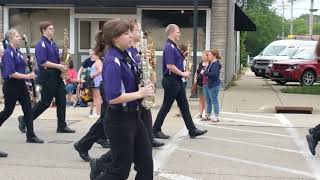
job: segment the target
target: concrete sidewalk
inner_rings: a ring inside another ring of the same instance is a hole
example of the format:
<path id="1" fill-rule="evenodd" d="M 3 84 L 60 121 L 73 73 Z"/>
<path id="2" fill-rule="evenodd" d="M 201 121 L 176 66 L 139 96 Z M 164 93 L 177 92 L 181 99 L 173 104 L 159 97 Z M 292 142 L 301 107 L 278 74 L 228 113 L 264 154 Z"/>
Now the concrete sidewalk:
<path id="1" fill-rule="evenodd" d="M 280 86 L 273 82 L 269 80 L 260 78 L 255 76 L 252 72 L 248 70 L 245 74 L 241 76 L 239 80 L 235 81 L 235 85 L 226 90 L 221 92 L 220 100 L 221 106 L 222 111 L 233 112 L 237 112 L 264 113 L 274 113 L 275 106 L 281 105 L 284 106 L 291 106 L 314 107 L 314 113 L 319 114 L 320 112 L 319 103 L 320 105 L 320 95 L 291 94 L 283 93 L 279 90 L 286 87 L 284 86 Z"/>

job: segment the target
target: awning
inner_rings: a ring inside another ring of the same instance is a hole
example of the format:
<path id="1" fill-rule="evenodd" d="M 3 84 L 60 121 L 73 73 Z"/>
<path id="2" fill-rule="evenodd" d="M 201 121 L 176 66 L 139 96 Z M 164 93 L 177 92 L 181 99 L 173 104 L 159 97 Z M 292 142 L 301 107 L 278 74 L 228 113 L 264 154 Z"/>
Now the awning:
<path id="1" fill-rule="evenodd" d="M 250 19 L 241 9 L 236 3 L 235 6 L 235 24 L 234 29 L 237 31 L 256 31 L 256 26 Z"/>
<path id="2" fill-rule="evenodd" d="M 195 0 L 27 0 L 29 1 L 23 0 L 0 0 L 0 4 L 3 5 L 17 5 L 21 4 L 26 5 L 24 4 L 33 5 L 43 5 L 47 4 L 56 5 L 69 5 L 79 7 L 126 7 L 147 6 L 193 6 L 193 1 Z M 211 7 L 211 0 L 198 0 L 199 2 L 199 6 Z"/>

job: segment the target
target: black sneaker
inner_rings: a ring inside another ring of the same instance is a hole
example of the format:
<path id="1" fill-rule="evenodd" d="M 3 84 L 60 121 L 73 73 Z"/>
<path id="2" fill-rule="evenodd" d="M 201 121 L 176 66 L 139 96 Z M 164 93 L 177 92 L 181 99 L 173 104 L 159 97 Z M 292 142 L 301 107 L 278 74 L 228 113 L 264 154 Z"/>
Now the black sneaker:
<path id="1" fill-rule="evenodd" d="M 23 116 L 19 116 L 18 118 L 19 126 L 18 126 L 20 131 L 23 133 L 26 133 L 26 126 L 25 122 L 23 118 Z"/>
<path id="2" fill-rule="evenodd" d="M 91 159 L 90 162 L 90 169 L 91 167 L 90 174 L 90 180 L 92 180 L 97 179 L 95 178 L 101 174 L 101 172 L 97 166 L 97 159 Z"/>
<path id="3" fill-rule="evenodd" d="M 195 129 L 191 131 L 189 131 L 189 134 L 190 138 L 195 138 L 195 137 L 203 135 L 207 133 L 207 130 L 200 130 L 196 128 L 197 129 Z"/>
<path id="4" fill-rule="evenodd" d="M 70 128 L 66 126 L 67 127 L 62 128 L 58 128 L 56 132 L 59 133 L 74 133 L 77 131 L 70 129 Z"/>
<path id="5" fill-rule="evenodd" d="M 153 135 L 154 138 L 163 139 L 168 139 L 171 137 L 169 136 L 164 134 L 162 131 L 157 131 L 159 132 L 154 132 Z"/>
<path id="6" fill-rule="evenodd" d="M 154 139 L 152 142 L 152 147 L 157 148 L 157 147 L 161 147 L 165 145 L 165 143 L 158 141 Z"/>
<path id="7" fill-rule="evenodd" d="M 105 139 L 99 139 L 95 142 L 98 144 L 99 144 L 104 148 L 111 148 L 111 144 L 110 144 L 109 140 Z"/>
<path id="8" fill-rule="evenodd" d="M 0 158 L 7 157 L 8 155 L 8 154 L 2 151 L 0 151 Z"/>
<path id="9" fill-rule="evenodd" d="M 88 153 L 89 152 L 81 149 L 79 141 L 75 143 L 74 144 L 73 146 L 76 151 L 78 151 L 80 158 L 87 162 L 88 162 L 92 159 L 91 158 Z"/>
<path id="10" fill-rule="evenodd" d="M 318 143 L 312 136 L 313 135 L 306 135 L 306 137 L 308 144 L 309 149 L 312 155 L 315 156 L 316 153 L 315 149 Z"/>
<path id="11" fill-rule="evenodd" d="M 314 130 L 315 132 L 314 128 L 309 128 L 308 131 L 310 135 L 314 134 Z"/>
<path id="12" fill-rule="evenodd" d="M 34 137 L 27 138 L 26 142 L 29 143 L 40 143 L 38 144 L 44 143 L 44 140 L 41 139 L 36 136 L 32 136 Z"/>

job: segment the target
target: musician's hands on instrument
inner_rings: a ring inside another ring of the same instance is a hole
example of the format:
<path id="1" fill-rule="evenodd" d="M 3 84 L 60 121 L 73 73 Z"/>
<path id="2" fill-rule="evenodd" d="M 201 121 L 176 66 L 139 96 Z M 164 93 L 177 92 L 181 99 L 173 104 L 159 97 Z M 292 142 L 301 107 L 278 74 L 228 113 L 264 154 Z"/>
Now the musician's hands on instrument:
<path id="1" fill-rule="evenodd" d="M 186 72 L 182 72 L 181 76 L 182 74 L 182 77 L 189 78 L 190 74 L 190 72 L 188 71 L 184 71 Z"/>
<path id="2" fill-rule="evenodd" d="M 149 84 L 144 87 L 140 87 L 139 90 L 140 91 L 138 91 L 142 98 L 150 96 L 154 96 L 154 85 L 150 83 L 151 84 Z"/>
<path id="3" fill-rule="evenodd" d="M 37 77 L 34 72 L 30 72 L 32 73 L 27 74 L 27 79 L 33 79 L 33 80 Z"/>
<path id="4" fill-rule="evenodd" d="M 60 71 L 67 71 L 67 65 L 63 64 L 59 64 L 59 67 L 58 67 Z"/>

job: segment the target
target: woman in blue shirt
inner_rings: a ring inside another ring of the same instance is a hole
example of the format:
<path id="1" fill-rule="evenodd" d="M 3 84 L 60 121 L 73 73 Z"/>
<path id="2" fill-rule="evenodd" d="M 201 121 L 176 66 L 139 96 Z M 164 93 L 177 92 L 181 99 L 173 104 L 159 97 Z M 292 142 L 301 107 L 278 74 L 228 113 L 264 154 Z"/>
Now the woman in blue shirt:
<path id="1" fill-rule="evenodd" d="M 4 80 L 3 88 L 3 92 L 5 100 L 4 109 L 0 114 L 0 127 L 8 119 L 13 112 L 17 101 L 21 104 L 25 119 L 26 123 L 27 131 L 27 143 L 43 143 L 43 140 L 39 139 L 34 133 L 32 116 L 31 107 L 31 102 L 28 90 L 26 85 L 25 80 L 31 79 L 35 79 L 36 75 L 32 72 L 26 75 L 26 63 L 23 57 L 21 52 L 17 49 L 21 42 L 21 37 L 17 30 L 11 28 L 7 33 L 9 43 L 7 48 L 4 52 L 2 59 L 2 67 L 1 65 L 2 72 L 2 76 Z"/>
<path id="2" fill-rule="evenodd" d="M 212 122 L 219 122 L 219 108 L 218 95 L 221 87 L 221 83 L 220 76 L 221 65 L 218 60 L 221 59 L 219 51 L 214 49 L 215 50 L 212 50 L 208 51 L 208 56 L 209 64 L 204 73 L 204 75 L 208 77 L 207 84 L 206 98 L 207 106 L 207 114 L 210 115 L 210 118 Z M 214 115 L 212 112 L 212 105 L 214 109 Z M 208 103 L 211 102 L 211 104 Z"/>

